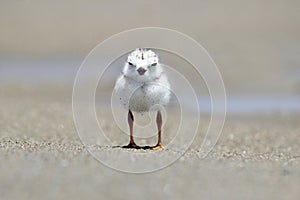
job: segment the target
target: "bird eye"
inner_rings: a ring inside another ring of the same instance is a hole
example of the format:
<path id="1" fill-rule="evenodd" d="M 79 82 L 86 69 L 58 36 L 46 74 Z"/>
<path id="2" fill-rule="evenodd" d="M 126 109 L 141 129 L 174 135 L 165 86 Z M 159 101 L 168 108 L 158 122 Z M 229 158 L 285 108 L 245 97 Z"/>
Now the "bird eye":
<path id="1" fill-rule="evenodd" d="M 156 66 L 157 64 L 158 63 L 155 63 L 151 64 L 151 66 Z"/>
<path id="2" fill-rule="evenodd" d="M 131 66 L 132 66 L 134 65 L 130 62 L 127 63 Z"/>

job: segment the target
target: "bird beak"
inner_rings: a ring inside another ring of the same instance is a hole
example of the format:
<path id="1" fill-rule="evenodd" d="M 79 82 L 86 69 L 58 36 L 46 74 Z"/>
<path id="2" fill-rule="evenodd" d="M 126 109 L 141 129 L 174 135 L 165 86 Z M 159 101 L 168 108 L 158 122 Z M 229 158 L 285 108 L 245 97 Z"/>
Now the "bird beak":
<path id="1" fill-rule="evenodd" d="M 139 75 L 143 75 L 147 70 L 142 67 L 141 67 L 137 69 L 137 71 Z"/>

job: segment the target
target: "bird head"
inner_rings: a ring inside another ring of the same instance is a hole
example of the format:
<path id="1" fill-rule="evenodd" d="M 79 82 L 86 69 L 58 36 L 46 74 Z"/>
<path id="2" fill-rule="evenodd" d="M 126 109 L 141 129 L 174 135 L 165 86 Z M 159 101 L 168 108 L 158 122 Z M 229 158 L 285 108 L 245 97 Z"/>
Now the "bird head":
<path id="1" fill-rule="evenodd" d="M 129 54 L 123 71 L 124 75 L 133 79 L 140 82 L 145 82 L 150 81 L 154 79 L 159 76 L 162 71 L 161 67 L 159 63 L 158 55 L 153 51 L 149 49 L 145 49 L 139 48 Z"/>

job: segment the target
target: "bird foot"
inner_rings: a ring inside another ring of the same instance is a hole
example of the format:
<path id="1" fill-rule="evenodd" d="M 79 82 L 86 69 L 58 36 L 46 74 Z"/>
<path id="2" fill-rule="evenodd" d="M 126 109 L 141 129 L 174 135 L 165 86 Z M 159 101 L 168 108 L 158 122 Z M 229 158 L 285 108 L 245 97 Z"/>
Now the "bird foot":
<path id="1" fill-rule="evenodd" d="M 140 149 L 141 147 L 137 145 L 133 142 L 131 142 L 127 145 L 121 147 L 124 148 L 129 148 Z"/>
<path id="2" fill-rule="evenodd" d="M 158 144 L 154 146 L 150 149 L 155 150 L 163 150 L 164 148 L 165 147 L 161 144 Z"/>

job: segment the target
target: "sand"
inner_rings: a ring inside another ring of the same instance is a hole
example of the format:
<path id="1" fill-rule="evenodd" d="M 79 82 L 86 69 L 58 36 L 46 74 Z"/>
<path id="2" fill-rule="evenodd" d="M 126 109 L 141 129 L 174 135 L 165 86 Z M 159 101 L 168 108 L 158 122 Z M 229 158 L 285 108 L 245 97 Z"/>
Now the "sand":
<path id="1" fill-rule="evenodd" d="M 123 173 L 106 167 L 91 156 L 79 139 L 73 123 L 70 91 L 53 94 L 49 91 L 33 91 L 28 93 L 23 90 L 12 89 L 8 90 L 2 87 L 0 117 L 0 193 L 1 199 L 125 199 L 259 199 L 298 199 L 300 195 L 300 139 L 299 135 L 300 127 L 298 114 L 280 114 L 234 115 L 228 115 L 224 130 L 217 144 L 211 153 L 203 160 L 199 159 L 197 151 L 201 141 L 201 137 L 196 138 L 193 144 L 187 152 L 173 164 L 161 170 L 152 173 L 140 174 L 133 174 Z M 108 154 L 116 150 L 111 146 L 103 146 L 95 144 L 94 148 Z M 117 130 L 112 123 L 106 123 L 106 131 L 113 131 Z M 165 157 L 158 159 L 167 159 L 168 154 L 174 153 L 174 148 L 169 148 Z M 115 135 L 115 143 L 124 143 Z M 152 152 L 145 151 L 145 155 Z M 100 106 L 98 109 L 106 110 Z M 122 149 L 117 149 L 121 151 L 129 151 Z M 172 128 L 168 127 L 165 132 Z"/>

